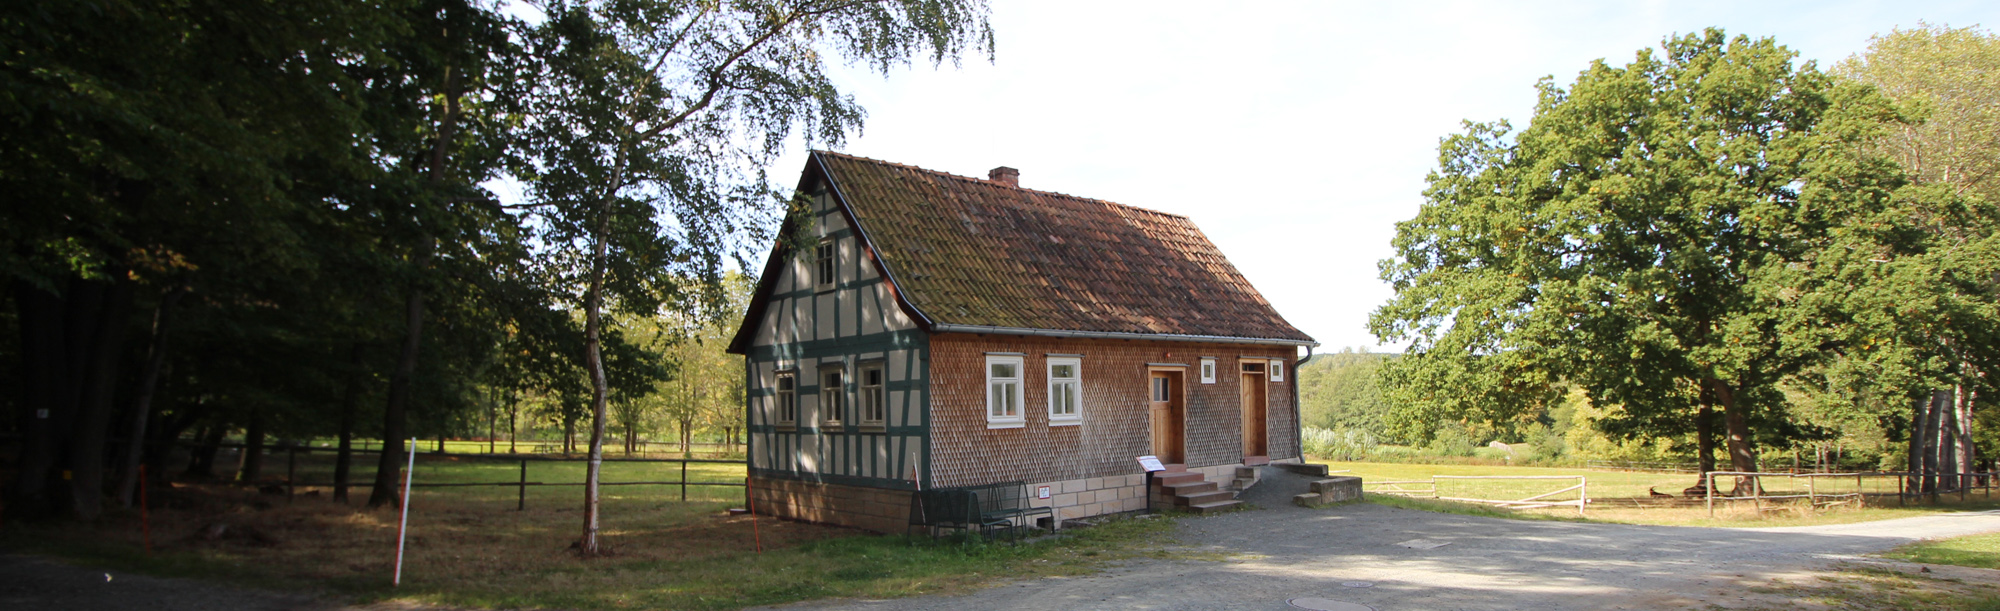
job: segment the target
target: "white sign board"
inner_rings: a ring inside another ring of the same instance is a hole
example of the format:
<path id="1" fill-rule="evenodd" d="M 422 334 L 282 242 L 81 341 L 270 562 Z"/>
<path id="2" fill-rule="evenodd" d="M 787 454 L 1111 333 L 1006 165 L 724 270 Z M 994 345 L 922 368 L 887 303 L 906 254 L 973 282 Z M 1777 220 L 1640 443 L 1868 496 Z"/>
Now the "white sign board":
<path id="1" fill-rule="evenodd" d="M 1051 486 L 1039 486 L 1037 496 L 1040 499 L 1051 499 Z"/>
<path id="2" fill-rule="evenodd" d="M 1136 457 L 1145 472 L 1150 472 L 1164 471 L 1165 468 L 1157 456 L 1148 455 Z"/>

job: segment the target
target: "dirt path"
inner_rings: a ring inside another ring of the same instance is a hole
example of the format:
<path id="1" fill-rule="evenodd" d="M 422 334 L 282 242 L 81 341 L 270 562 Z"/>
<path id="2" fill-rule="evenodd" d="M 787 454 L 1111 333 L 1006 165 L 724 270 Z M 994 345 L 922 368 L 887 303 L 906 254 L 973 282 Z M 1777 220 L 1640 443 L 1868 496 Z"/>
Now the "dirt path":
<path id="1" fill-rule="evenodd" d="M 1252 490 L 1251 500 L 1266 509 L 1183 520 L 1183 541 L 1198 549 L 1234 555 L 1227 562 L 1155 561 L 1136 563 L 1098 577 L 1024 582 L 955 597 L 925 597 L 884 601 L 833 601 L 792 606 L 785 609 L 1145 609 L 1166 611 L 1208 609 L 1281 610 L 1289 599 L 1309 597 L 1364 604 L 1380 611 L 1427 609 L 1669 609 L 1763 605 L 1784 608 L 1783 599 L 1759 600 L 1760 594 L 1739 585 L 1809 574 L 1854 556 L 1881 551 L 1912 540 L 2000 531 L 2000 512 L 1941 515 L 1856 524 L 1788 528 L 1726 529 L 1519 521 L 1433 513 L 1363 503 L 1328 509 L 1305 509 L 1274 503 L 1290 492 L 1269 482 Z"/>

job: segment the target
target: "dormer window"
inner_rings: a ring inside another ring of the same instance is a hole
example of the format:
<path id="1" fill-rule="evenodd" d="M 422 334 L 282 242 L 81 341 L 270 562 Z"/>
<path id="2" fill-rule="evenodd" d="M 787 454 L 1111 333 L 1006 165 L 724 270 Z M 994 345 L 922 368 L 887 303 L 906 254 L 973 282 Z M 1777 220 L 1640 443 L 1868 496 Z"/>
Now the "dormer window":
<path id="1" fill-rule="evenodd" d="M 820 291 L 832 290 L 836 284 L 837 258 L 838 250 L 834 238 L 824 238 L 818 243 L 815 261 L 814 282 L 815 290 Z"/>

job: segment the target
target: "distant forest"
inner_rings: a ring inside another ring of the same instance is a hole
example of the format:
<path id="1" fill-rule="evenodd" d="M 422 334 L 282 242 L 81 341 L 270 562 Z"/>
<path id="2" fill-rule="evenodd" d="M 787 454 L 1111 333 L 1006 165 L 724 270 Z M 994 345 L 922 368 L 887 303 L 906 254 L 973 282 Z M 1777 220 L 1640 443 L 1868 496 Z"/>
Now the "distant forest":
<path id="1" fill-rule="evenodd" d="M 1336 430 L 1358 430 L 1380 435 L 1384 430 L 1383 419 L 1389 408 L 1378 389 L 1376 375 L 1384 361 L 1397 357 L 1393 353 L 1371 353 L 1365 348 L 1343 348 L 1338 352 L 1315 355 L 1298 368 L 1302 423 L 1306 426 Z"/>

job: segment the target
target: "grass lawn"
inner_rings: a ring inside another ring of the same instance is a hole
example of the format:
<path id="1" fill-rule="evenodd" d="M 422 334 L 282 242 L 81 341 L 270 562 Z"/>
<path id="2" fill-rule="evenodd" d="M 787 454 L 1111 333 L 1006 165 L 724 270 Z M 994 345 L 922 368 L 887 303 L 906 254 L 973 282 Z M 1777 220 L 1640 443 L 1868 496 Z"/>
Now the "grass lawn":
<path id="1" fill-rule="evenodd" d="M 1952 565 L 1988 569 L 2000 569 L 2000 532 L 1946 539 L 1922 541 L 1903 546 L 1884 554 L 1884 556 L 1918 563 Z"/>
<path id="2" fill-rule="evenodd" d="M 1773 594 L 1788 598 L 1789 603 L 1779 608 L 1753 604 L 1741 608 L 1775 611 L 1805 608 L 1868 611 L 1891 609 L 1939 611 L 2000 611 L 2000 595 L 1994 592 L 1991 585 L 1866 567 L 1842 566 L 1832 571 L 1800 580 L 1771 582 L 1767 584 L 1750 586 L 1751 591 L 1763 594 Z"/>
<path id="3" fill-rule="evenodd" d="M 1650 504 L 1652 490 L 1677 496 L 1700 481 L 1694 474 L 1656 473 L 1568 468 L 1344 462 L 1327 462 L 1330 470 L 1361 478 L 1366 482 L 1429 480 L 1434 475 L 1584 476 L 1591 501 L 1581 521 L 1683 526 L 1756 527 L 1849 523 L 1949 512 L 2000 509 L 2000 497 L 1974 491 L 1963 502 L 1955 495 L 1943 495 L 1936 504 L 1911 500 L 1901 505 L 1895 497 L 1897 483 L 1891 478 L 1868 478 L 1859 487 L 1870 495 L 1887 494 L 1886 498 L 1870 497 L 1864 507 L 1840 506 L 1811 511 L 1798 504 L 1765 504 L 1761 512 L 1754 503 L 1717 500 L 1714 518 L 1697 498 L 1672 507 Z M 1575 480 L 1438 480 L 1437 495 L 1471 498 L 1520 499 L 1574 485 Z M 1377 494 L 1378 486 L 1370 485 L 1368 499 L 1403 507 L 1477 515 L 1537 519 L 1579 520 L 1575 507 L 1522 510 L 1497 509 L 1492 506 Z M 1858 488 L 1854 478 L 1817 478 L 1812 485 L 1817 494 L 1853 493 Z M 1768 494 L 1805 493 L 1804 478 L 1768 478 L 1764 482 Z M 1575 499 L 1574 492 L 1551 499 Z"/>
<path id="4" fill-rule="evenodd" d="M 482 608 L 622 609 L 627 608 L 726 609 L 828 597 L 887 597 L 968 590 L 1006 579 L 1087 573 L 1110 561 L 1164 552 L 1171 519 L 1119 520 L 1033 543 L 1014 544 L 872 535 L 846 529 L 725 514 L 742 500 L 741 487 L 690 487 L 690 501 L 680 502 L 678 486 L 607 487 L 605 491 L 601 537 L 614 553 L 608 557 L 582 561 L 569 548 L 581 533 L 581 487 L 530 488 L 525 511 L 516 511 L 515 488 L 418 488 L 413 494 L 403 586 L 390 587 L 398 514 L 392 509 L 362 509 L 369 489 L 357 488 L 353 504 L 333 503 L 324 490 L 310 489 L 292 500 L 233 485 L 182 485 L 154 492 L 153 553 L 143 552 L 137 514 L 113 514 L 92 525 L 7 525 L 0 529 L 0 547 L 156 575 L 217 579 L 257 587 L 311 590 L 358 602 L 402 601 Z M 518 481 L 520 462 L 420 457 L 414 478 L 421 482 Z M 678 480 L 677 464 L 606 463 L 606 481 Z M 529 462 L 530 481 L 581 481 L 583 464 Z M 742 482 L 742 465 L 691 465 L 690 480 Z M 301 458 L 301 480 L 321 479 L 331 466 Z M 357 481 L 366 483 L 373 465 L 356 465 Z M 214 524 L 227 525 L 220 538 L 200 534 Z"/>

